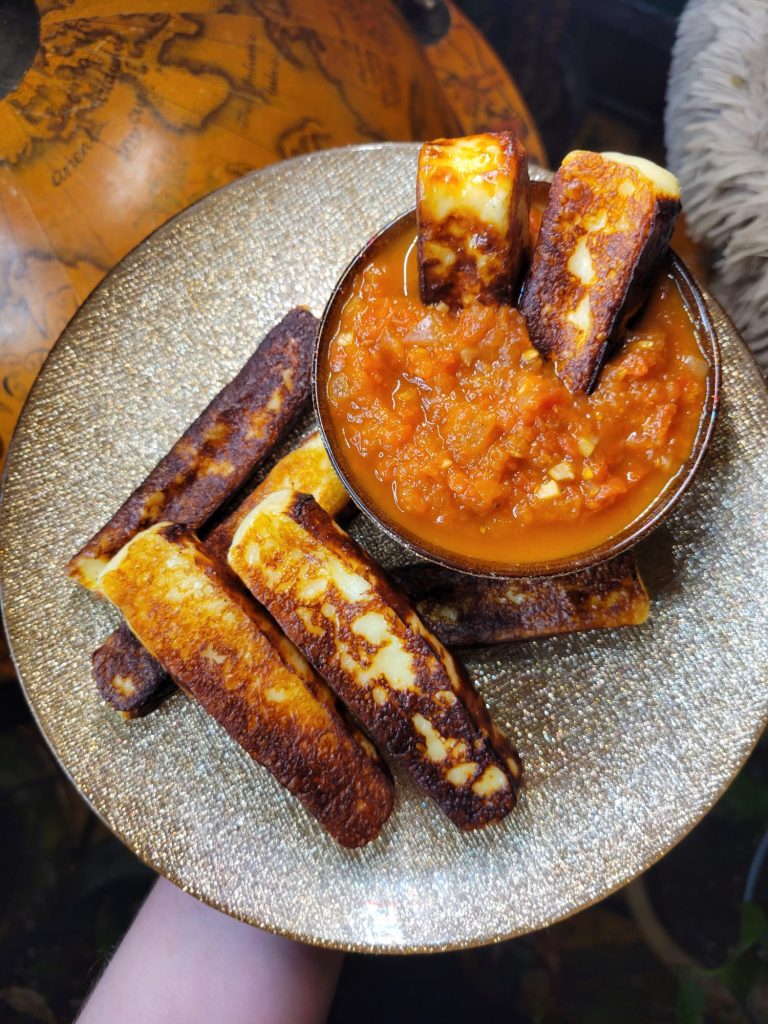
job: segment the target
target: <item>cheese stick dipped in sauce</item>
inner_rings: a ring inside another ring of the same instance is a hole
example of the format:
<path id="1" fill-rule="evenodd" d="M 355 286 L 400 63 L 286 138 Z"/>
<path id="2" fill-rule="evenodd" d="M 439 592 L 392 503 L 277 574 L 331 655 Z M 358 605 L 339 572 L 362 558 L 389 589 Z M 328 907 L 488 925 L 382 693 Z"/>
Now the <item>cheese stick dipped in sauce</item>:
<path id="1" fill-rule="evenodd" d="M 521 776 L 520 760 L 507 740 L 493 724 L 482 700 L 461 667 L 418 618 L 404 597 L 390 585 L 380 568 L 336 524 L 310 496 L 283 489 L 265 498 L 240 525 L 229 553 L 229 565 L 302 650 L 384 752 L 390 755 L 462 830 L 471 830 L 501 819 L 514 807 Z"/>
<path id="2" fill-rule="evenodd" d="M 593 391 L 612 342 L 620 340 L 624 327 L 645 300 L 650 279 L 665 254 L 680 206 L 680 186 L 673 174 L 646 159 L 621 154 L 574 151 L 565 157 L 554 179 L 520 306 L 534 347 L 553 361 L 557 375 L 573 393 Z"/>
<path id="3" fill-rule="evenodd" d="M 509 304 L 514 298 L 517 281 L 528 259 L 529 229 L 528 173 L 526 152 L 512 132 L 503 131 L 452 139 L 440 139 L 425 143 L 420 149 L 417 177 L 418 257 L 422 301 L 427 304 L 444 302 L 451 309 L 458 309 L 478 300 L 488 305 Z"/>
<path id="4" fill-rule="evenodd" d="M 294 794 L 340 844 L 350 847 L 362 846 L 377 835 L 392 809 L 393 783 L 371 756 L 371 744 L 358 742 L 339 715 L 332 694 L 293 645 L 239 588 L 232 585 L 187 527 L 162 522 L 138 534 L 104 567 L 94 588 L 120 609 L 133 632 L 183 689 L 196 699 L 258 763 Z"/>

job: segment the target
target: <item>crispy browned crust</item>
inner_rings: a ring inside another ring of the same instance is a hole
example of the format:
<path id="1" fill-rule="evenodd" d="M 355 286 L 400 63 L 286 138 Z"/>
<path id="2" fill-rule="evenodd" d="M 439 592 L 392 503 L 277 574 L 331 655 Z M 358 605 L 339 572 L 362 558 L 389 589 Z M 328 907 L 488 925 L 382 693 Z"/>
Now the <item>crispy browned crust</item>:
<path id="1" fill-rule="evenodd" d="M 208 554 L 218 562 L 223 573 L 230 574 L 226 559 L 228 550 L 238 525 L 257 503 L 271 491 L 287 486 L 312 494 L 331 516 L 337 516 L 349 503 L 349 497 L 331 464 L 319 433 L 314 432 L 278 462 L 264 479 L 219 526 L 209 534 L 203 545 Z M 121 626 L 93 656 L 93 675 L 100 693 L 104 700 L 128 717 L 136 717 L 153 710 L 164 696 L 172 691 L 172 682 L 158 662 L 145 651 L 127 627 Z M 235 586 L 240 582 L 231 574 Z"/>
<path id="2" fill-rule="evenodd" d="M 153 710 L 174 688 L 173 681 L 157 660 L 145 650 L 124 622 L 92 655 L 92 674 L 98 690 L 104 700 L 128 719 L 139 717 Z"/>
<path id="3" fill-rule="evenodd" d="M 102 566 L 139 531 L 156 522 L 167 520 L 198 527 L 226 500 L 233 495 L 271 448 L 309 397 L 311 360 L 318 322 L 309 311 L 297 307 L 272 329 L 236 377 L 222 390 L 108 522 L 68 563 L 67 572 L 85 586 L 91 586 Z"/>
<path id="4" fill-rule="evenodd" d="M 333 521 L 312 497 L 287 490 L 273 493 L 258 505 L 241 525 L 230 549 L 229 564 L 310 660 L 377 743 L 403 767 L 461 829 L 474 829 L 503 818 L 515 804 L 521 775 L 520 761 L 506 738 L 495 728 L 481 699 L 463 669 L 421 622 L 403 595 L 388 582 L 381 569 Z"/>
<path id="5" fill-rule="evenodd" d="M 319 431 L 315 431 L 300 444 L 281 459 L 254 490 L 242 500 L 229 516 L 220 523 L 205 539 L 206 550 L 223 564 L 227 564 L 228 551 L 235 533 L 241 522 L 267 494 L 285 488 L 290 488 L 303 493 L 311 494 L 320 505 L 332 518 L 336 518 L 350 503 L 350 498 L 332 465 Z"/>
<path id="6" fill-rule="evenodd" d="M 426 304 L 444 302 L 453 310 L 477 300 L 487 304 L 512 303 L 520 274 L 529 257 L 529 210 L 527 158 L 524 148 L 509 130 L 456 139 L 440 139 L 425 143 L 420 150 L 417 175 L 418 258 L 421 298 Z M 508 188 L 509 194 L 502 223 L 493 223 L 473 198 Z"/>
<path id="7" fill-rule="evenodd" d="M 653 273 L 665 253 L 680 206 L 679 200 L 659 195 L 647 178 L 632 167 L 607 160 L 598 153 L 580 152 L 570 155 L 555 175 L 528 278 L 525 282 L 521 306 L 532 342 L 539 351 L 553 359 L 557 374 L 571 391 L 593 391 L 611 344 L 619 341 L 626 324 L 644 300 Z M 569 269 L 569 262 L 579 242 L 588 248 L 594 276 L 586 281 Z M 622 193 L 630 186 L 635 190 L 630 196 Z M 605 227 L 595 228 L 605 218 Z M 580 323 L 568 319 L 573 314 Z"/>
<path id="8" fill-rule="evenodd" d="M 105 568 L 95 588 L 120 608 L 132 630 L 179 684 L 207 710 L 252 757 L 265 767 L 304 804 L 337 841 L 348 847 L 361 846 L 375 837 L 392 809 L 393 793 L 391 781 L 351 734 L 337 712 L 333 696 L 295 648 L 241 590 L 233 588 L 188 528 L 174 524 L 159 524 L 137 535 Z"/>
<path id="9" fill-rule="evenodd" d="M 470 577 L 441 567 L 424 564 L 399 567 L 393 575 L 409 595 L 417 612 L 428 626 L 446 644 L 460 646 L 516 641 L 599 628 L 613 628 L 643 624 L 649 615 L 649 599 L 632 554 L 626 553 L 599 565 L 564 576 L 523 579 L 509 581 Z"/>

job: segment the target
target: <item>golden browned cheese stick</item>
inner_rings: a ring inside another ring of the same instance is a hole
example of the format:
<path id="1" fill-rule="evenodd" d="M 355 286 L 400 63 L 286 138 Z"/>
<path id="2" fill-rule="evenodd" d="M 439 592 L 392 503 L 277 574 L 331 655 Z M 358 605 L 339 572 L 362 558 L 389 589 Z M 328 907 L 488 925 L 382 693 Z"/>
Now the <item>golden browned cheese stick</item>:
<path id="1" fill-rule="evenodd" d="M 516 641 L 591 629 L 641 625 L 649 615 L 649 599 L 632 554 L 626 553 L 603 563 L 565 576 L 522 579 L 511 581 L 469 577 L 441 567 L 422 564 L 399 567 L 393 574 L 413 602 L 415 609 L 429 628 L 446 644 L 460 646 Z"/>
<path id="2" fill-rule="evenodd" d="M 574 151 L 566 156 L 554 178 L 520 307 L 534 346 L 553 360 L 557 374 L 571 391 L 593 391 L 611 343 L 620 340 L 625 325 L 645 299 L 650 280 L 665 253 L 680 206 L 679 184 L 671 173 L 649 161 L 621 154 Z"/>
<path id="3" fill-rule="evenodd" d="M 351 734 L 337 712 L 332 695 L 295 648 L 241 590 L 233 588 L 187 527 L 162 522 L 136 535 L 104 568 L 94 588 L 121 610 L 132 631 L 181 686 L 205 708 L 249 754 L 291 791 L 341 845 L 352 847 L 363 845 L 377 836 L 393 805 L 393 784 Z"/>
<path id="4" fill-rule="evenodd" d="M 461 829 L 474 829 L 503 818 L 514 806 L 521 776 L 520 761 L 507 739 L 494 726 L 482 700 L 461 666 L 421 622 L 404 597 L 389 584 L 379 567 L 343 532 L 312 497 L 288 489 L 273 492 L 261 501 L 240 524 L 229 552 L 229 564 L 300 648 L 382 749 L 397 761 Z"/>
<path id="5" fill-rule="evenodd" d="M 67 572 L 85 586 L 91 588 L 104 565 L 132 536 L 156 521 L 167 520 L 197 527 L 204 523 L 223 502 L 233 495 L 271 448 L 309 397 L 311 360 L 318 322 L 309 311 L 297 307 L 272 329 L 238 375 L 223 389 L 107 523 L 68 563 Z"/>
<path id="6" fill-rule="evenodd" d="M 279 461 L 261 482 L 222 523 L 212 531 L 204 542 L 205 549 L 227 573 L 227 553 L 237 527 L 246 514 L 270 491 L 287 486 L 314 496 L 329 515 L 335 517 L 349 504 L 349 497 L 331 463 L 319 433 L 315 431 Z M 162 697 L 172 691 L 171 681 L 162 666 L 143 649 L 138 641 L 125 626 L 120 626 L 93 656 L 93 676 L 101 696 L 127 718 L 138 717 L 153 709 Z"/>
<path id="7" fill-rule="evenodd" d="M 519 277 L 529 258 L 529 207 L 527 157 L 524 148 L 509 130 L 451 139 L 439 139 L 423 144 L 419 154 L 417 180 L 418 261 L 421 298 L 427 304 L 443 302 L 454 310 L 476 300 L 489 304 L 512 303 Z"/>
<path id="8" fill-rule="evenodd" d="M 206 551 L 226 565 L 229 548 L 235 533 L 241 522 L 263 498 L 273 491 L 287 488 L 312 495 L 329 516 L 335 518 L 350 504 L 350 498 L 332 465 L 319 431 L 315 431 L 277 463 L 258 486 L 238 504 L 237 508 L 208 535 L 205 541 Z"/>

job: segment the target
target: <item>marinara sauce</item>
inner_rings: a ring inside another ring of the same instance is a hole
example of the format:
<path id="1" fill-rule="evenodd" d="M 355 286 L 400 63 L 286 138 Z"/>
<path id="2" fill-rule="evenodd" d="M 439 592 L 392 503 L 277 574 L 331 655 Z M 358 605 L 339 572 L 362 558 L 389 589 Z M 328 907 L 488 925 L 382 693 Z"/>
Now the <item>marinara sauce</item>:
<path id="1" fill-rule="evenodd" d="M 340 314 L 329 352 L 328 405 L 339 439 L 346 448 L 349 467 L 362 489 L 391 519 L 426 542 L 461 555 L 495 561 L 529 563 L 569 556 L 595 547 L 635 521 L 676 474 L 692 450 L 705 398 L 709 366 L 699 347 L 695 328 L 671 274 L 660 274 L 645 308 L 620 350 L 606 363 L 594 394 L 571 394 L 531 344 L 521 315 L 515 308 L 474 305 L 457 313 L 420 303 L 413 228 L 382 247 L 360 272 Z"/>

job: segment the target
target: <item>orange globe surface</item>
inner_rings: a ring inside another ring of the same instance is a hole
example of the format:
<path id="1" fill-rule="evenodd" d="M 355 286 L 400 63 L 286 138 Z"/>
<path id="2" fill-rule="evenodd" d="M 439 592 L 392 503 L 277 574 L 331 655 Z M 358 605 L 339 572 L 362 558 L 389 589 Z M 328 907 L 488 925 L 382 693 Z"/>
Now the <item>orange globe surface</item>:
<path id="1" fill-rule="evenodd" d="M 49 0 L 39 0 L 40 36 L 34 59 L 16 87 L 0 100 L 0 459 L 4 455 L 23 400 L 50 347 L 79 305 L 115 263 L 160 224 L 210 191 L 270 162 L 327 147 L 368 141 L 420 139 L 515 124 L 535 158 L 545 159 L 538 136 L 517 89 L 481 35 L 455 7 L 449 6 L 450 30 L 432 45 L 421 46 L 394 5 L 373 0 L 312 0 Z"/>

